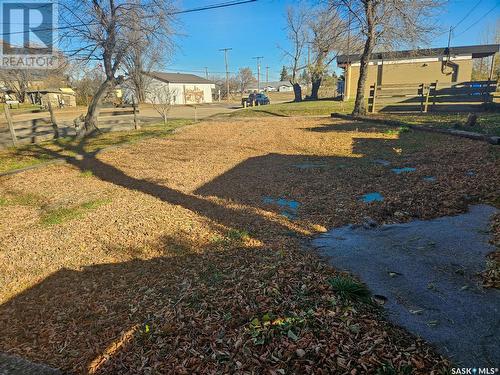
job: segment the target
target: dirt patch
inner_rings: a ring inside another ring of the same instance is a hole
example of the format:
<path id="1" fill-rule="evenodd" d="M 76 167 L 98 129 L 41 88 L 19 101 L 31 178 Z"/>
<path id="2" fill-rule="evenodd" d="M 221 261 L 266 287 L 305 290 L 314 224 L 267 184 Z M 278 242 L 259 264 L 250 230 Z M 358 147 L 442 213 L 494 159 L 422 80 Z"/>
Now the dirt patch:
<path id="1" fill-rule="evenodd" d="M 0 179 L 1 196 L 11 202 L 14 196 L 33 195 L 39 198 L 29 204 L 0 204 L 0 242 L 1 326 L 0 349 L 74 373 L 231 373 L 238 372 L 277 373 L 373 373 L 383 368 L 399 371 L 412 367 L 415 373 L 427 374 L 448 365 L 427 345 L 384 321 L 375 307 L 362 303 L 340 304 L 328 281 L 336 272 L 313 255 L 302 251 L 303 239 L 332 227 L 360 221 L 366 216 L 389 223 L 461 213 L 470 202 L 492 200 L 498 197 L 496 158 L 492 146 L 468 140 L 416 132 L 386 135 L 380 126 L 323 119 L 272 119 L 253 121 L 206 121 L 166 139 L 151 139 L 96 155 L 89 151 L 69 160 L 70 165 L 48 167 Z M 54 225 L 43 225 L 43 213 L 48 207 L 79 207 L 94 200 L 107 202 Z M 419 165 L 413 173 L 396 175 L 386 167 L 372 162 L 377 159 L 387 160 L 395 167 Z M 293 218 L 283 217 L 279 200 L 298 202 Z M 374 190 L 384 195 L 384 202 L 364 203 L 359 197 Z M 437 177 L 433 184 L 423 180 L 424 175 Z M 321 168 L 298 168 L 313 164 Z"/>

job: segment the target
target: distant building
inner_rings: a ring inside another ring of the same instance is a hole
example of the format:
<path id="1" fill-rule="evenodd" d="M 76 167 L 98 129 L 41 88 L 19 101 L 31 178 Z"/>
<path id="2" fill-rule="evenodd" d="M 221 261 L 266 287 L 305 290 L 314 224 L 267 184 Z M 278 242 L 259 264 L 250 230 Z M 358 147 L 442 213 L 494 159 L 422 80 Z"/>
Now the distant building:
<path id="1" fill-rule="evenodd" d="M 50 101 L 51 105 L 56 108 L 63 105 L 66 107 L 72 107 L 76 106 L 76 96 L 74 90 L 70 88 L 67 87 L 63 88 L 51 88 L 32 90 L 27 91 L 27 95 L 31 103 L 35 105 L 46 105 Z"/>
<path id="2" fill-rule="evenodd" d="M 293 85 L 288 81 L 279 81 L 275 82 L 272 82 L 262 83 L 260 87 L 261 91 L 272 92 L 289 92 L 293 91 Z M 251 92 L 253 91 L 257 91 L 257 84 L 255 83 L 251 85 L 250 85 L 247 91 Z"/>
<path id="3" fill-rule="evenodd" d="M 0 103 L 5 103 L 9 104 L 11 102 L 17 101 L 16 94 L 15 96 L 15 91 L 10 89 L 6 87 L 0 87 Z"/>
<path id="4" fill-rule="evenodd" d="M 369 63 L 366 88 L 366 94 L 368 92 L 370 85 L 423 83 L 432 83 L 437 81 L 442 83 L 465 82 L 471 80 L 473 59 L 492 56 L 499 52 L 499 44 L 481 45 L 446 48 L 438 48 L 385 52 L 373 52 Z M 341 55 L 337 57 L 337 65 L 344 69 L 345 85 L 345 99 L 355 97 L 360 68 L 360 61 L 361 55 Z"/>
<path id="5" fill-rule="evenodd" d="M 164 101 L 165 95 L 168 91 L 171 104 L 191 104 L 212 103 L 212 90 L 215 89 L 215 84 L 207 79 L 191 74 L 174 73 L 152 72 L 147 75 L 152 79 L 146 93 L 146 103 L 159 103 Z M 123 96 L 127 96 L 126 92 Z"/>

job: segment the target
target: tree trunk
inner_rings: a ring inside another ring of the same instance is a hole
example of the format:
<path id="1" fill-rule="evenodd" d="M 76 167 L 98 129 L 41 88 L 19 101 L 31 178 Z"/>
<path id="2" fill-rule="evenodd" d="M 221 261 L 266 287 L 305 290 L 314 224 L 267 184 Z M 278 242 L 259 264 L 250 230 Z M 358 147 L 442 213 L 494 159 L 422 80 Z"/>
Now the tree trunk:
<path id="1" fill-rule="evenodd" d="M 365 91 L 369 62 L 375 44 L 374 23 L 374 15 L 375 9 L 372 1 L 369 0 L 365 2 L 365 9 L 367 24 L 367 35 L 360 63 L 360 73 L 358 81 L 355 103 L 352 114 L 357 116 L 366 114 Z"/>
<path id="2" fill-rule="evenodd" d="M 93 97 L 88 107 L 87 113 L 85 117 L 84 124 L 84 130 L 82 136 L 88 135 L 93 133 L 99 130 L 97 126 L 97 118 L 99 114 L 100 108 L 100 103 L 103 97 L 111 85 L 110 81 L 106 79 L 101 85 L 96 93 Z"/>
<path id="3" fill-rule="evenodd" d="M 301 102 L 302 100 L 302 90 L 300 84 L 296 83 L 293 83 L 294 98 L 294 102 Z"/>
<path id="4" fill-rule="evenodd" d="M 318 92 L 322 82 L 322 77 L 319 75 L 312 75 L 311 79 L 312 83 L 310 99 L 313 100 L 318 100 L 319 98 Z"/>

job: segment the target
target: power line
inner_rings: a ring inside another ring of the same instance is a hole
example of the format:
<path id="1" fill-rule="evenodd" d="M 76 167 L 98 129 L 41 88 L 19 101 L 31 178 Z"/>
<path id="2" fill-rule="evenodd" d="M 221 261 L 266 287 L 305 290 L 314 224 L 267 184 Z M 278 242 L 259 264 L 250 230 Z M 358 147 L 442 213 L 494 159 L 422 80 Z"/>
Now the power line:
<path id="1" fill-rule="evenodd" d="M 474 26 L 481 21 L 495 9 L 499 4 L 497 3 L 496 5 L 484 14 L 467 28 L 458 34 L 455 36 L 457 36 L 461 35 L 469 30 Z"/>
<path id="2" fill-rule="evenodd" d="M 240 5 L 248 3 L 256 2 L 258 0 L 239 0 L 237 1 L 232 1 L 221 3 L 214 4 L 201 7 L 175 11 L 167 13 L 167 15 L 176 15 L 197 12 L 228 7 Z M 39 32 L 48 31 L 62 30 L 75 28 L 82 27 L 86 27 L 100 24 L 97 22 L 89 22 L 91 23 L 86 23 L 64 26 L 57 27 L 53 28 L 40 29 L 36 30 Z M 19 34 L 25 34 L 25 31 L 17 31 L 13 32 L 1 33 L 0 36 L 3 36 Z"/>
<path id="3" fill-rule="evenodd" d="M 458 22 L 455 26 L 451 27 L 451 30 L 453 30 L 465 20 L 479 5 L 482 1 L 483 0 L 479 0 L 473 8 Z"/>
<path id="4" fill-rule="evenodd" d="M 191 9 L 178 11 L 169 13 L 169 15 L 183 14 L 188 13 L 202 11 L 215 9 L 244 4 L 258 1 L 256 0 L 241 0 L 237 1 L 231 1 L 223 3 L 215 4 L 197 8 L 193 8 Z"/>

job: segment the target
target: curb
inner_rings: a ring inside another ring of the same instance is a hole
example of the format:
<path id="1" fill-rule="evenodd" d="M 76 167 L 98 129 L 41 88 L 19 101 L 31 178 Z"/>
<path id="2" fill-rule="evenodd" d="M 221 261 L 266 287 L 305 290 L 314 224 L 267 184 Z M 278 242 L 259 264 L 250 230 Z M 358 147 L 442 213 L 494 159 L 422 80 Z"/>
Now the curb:
<path id="1" fill-rule="evenodd" d="M 398 127 L 404 126 L 414 130 L 445 134 L 465 138 L 487 142 L 494 145 L 500 145 L 500 137 L 496 136 L 490 136 L 479 133 L 459 130 L 447 129 L 440 129 L 423 126 L 412 125 L 401 121 L 395 120 L 374 118 L 367 116 L 356 116 L 337 113 L 332 113 L 330 117 L 358 121 L 365 121 L 380 124 Z"/>

